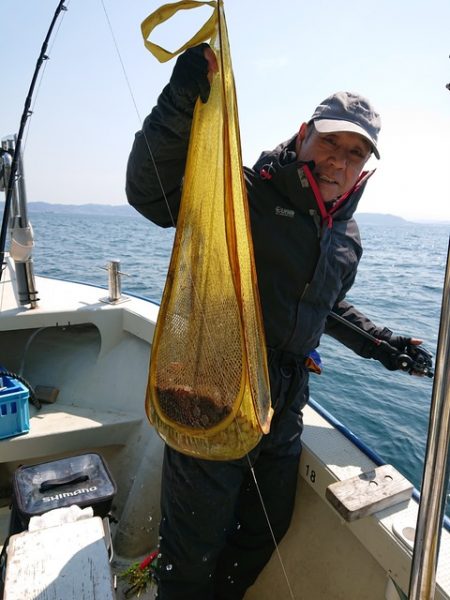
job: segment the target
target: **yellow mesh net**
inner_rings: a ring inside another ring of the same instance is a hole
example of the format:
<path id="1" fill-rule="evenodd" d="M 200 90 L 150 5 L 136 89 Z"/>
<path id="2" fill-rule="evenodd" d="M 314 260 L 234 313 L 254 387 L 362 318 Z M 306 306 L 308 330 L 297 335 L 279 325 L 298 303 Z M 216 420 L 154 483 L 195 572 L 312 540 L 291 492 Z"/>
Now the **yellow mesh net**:
<path id="1" fill-rule="evenodd" d="M 154 27 L 179 10 L 207 4 L 214 7 L 213 15 L 199 33 L 173 54 L 147 41 L 146 45 L 159 60 L 166 60 L 188 47 L 209 39 L 216 56 L 219 69 L 213 77 L 209 100 L 204 105 L 199 99 L 195 108 L 174 245 L 153 342 L 146 406 L 148 417 L 164 440 L 171 446 L 184 453 L 210 459 L 230 459 L 242 457 L 268 432 L 271 416 L 270 397 L 263 328 L 259 301 L 241 156 L 236 98 L 223 7 L 221 0 L 217 3 L 184 1 L 162 7 L 143 22 L 142 29 L 145 41 Z"/>

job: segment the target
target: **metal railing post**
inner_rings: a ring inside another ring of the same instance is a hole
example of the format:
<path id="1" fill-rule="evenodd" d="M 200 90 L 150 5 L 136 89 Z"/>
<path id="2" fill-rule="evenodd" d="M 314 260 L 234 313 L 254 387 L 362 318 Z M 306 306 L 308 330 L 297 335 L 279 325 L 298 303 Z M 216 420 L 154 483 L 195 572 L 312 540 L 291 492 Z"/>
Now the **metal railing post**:
<path id="1" fill-rule="evenodd" d="M 433 600 L 435 591 L 437 562 L 439 553 L 440 538 L 445 508 L 449 471 L 450 413 L 450 244 L 449 244 L 443 294 L 437 352 L 435 377 L 433 387 L 427 445 L 419 510 L 417 522 L 408 600 Z"/>

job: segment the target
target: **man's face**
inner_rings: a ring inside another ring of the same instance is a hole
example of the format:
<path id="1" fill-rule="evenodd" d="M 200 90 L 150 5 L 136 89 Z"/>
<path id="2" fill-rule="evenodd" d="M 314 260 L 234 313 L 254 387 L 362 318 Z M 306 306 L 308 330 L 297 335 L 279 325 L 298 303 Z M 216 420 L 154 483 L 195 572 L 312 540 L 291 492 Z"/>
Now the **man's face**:
<path id="1" fill-rule="evenodd" d="M 313 172 L 314 177 L 321 192 L 324 202 L 329 202 L 336 199 L 351 189 L 357 181 L 361 172 L 371 153 L 371 147 L 369 142 L 359 134 L 351 132 L 344 132 L 322 133 L 317 132 L 313 124 L 308 125 L 303 123 L 297 136 L 296 147 L 297 159 L 303 161 L 314 161 L 315 166 Z"/>

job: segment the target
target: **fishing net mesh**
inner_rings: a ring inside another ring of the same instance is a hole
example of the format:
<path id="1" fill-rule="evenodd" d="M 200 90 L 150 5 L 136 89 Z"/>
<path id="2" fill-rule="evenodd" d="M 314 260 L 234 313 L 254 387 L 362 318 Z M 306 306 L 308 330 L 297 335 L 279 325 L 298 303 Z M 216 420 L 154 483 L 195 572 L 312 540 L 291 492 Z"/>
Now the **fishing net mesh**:
<path id="1" fill-rule="evenodd" d="M 219 71 L 213 78 L 209 100 L 205 104 L 198 100 L 195 109 L 183 187 L 183 193 L 172 255 L 153 342 L 146 406 L 149 418 L 165 441 L 171 446 L 185 453 L 211 459 L 227 459 L 241 457 L 257 444 L 262 434 L 268 431 L 271 414 L 264 336 L 257 287 L 245 186 L 243 177 L 236 98 L 224 16 L 220 4 L 216 14 L 216 34 L 211 43 L 218 61 Z"/>

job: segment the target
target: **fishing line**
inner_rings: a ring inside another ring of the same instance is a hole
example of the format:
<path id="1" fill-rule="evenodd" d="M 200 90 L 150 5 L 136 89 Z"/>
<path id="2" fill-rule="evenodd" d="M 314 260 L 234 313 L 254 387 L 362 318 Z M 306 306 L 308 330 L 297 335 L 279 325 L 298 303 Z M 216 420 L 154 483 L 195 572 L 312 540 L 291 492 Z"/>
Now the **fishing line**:
<path id="1" fill-rule="evenodd" d="M 129 92 L 137 115 L 139 120 L 139 124 L 143 123 L 142 122 L 140 114 L 130 82 L 127 73 L 121 54 L 113 28 L 105 5 L 104 0 L 101 0 L 101 2 L 107 23 L 116 51 Z"/>
<path id="2" fill-rule="evenodd" d="M 253 467 L 251 465 L 251 471 L 252 475 L 258 494 L 265 517 L 274 543 L 276 553 L 288 588 L 291 600 L 295 600 L 294 592 L 291 586 L 285 565 L 279 549 L 279 546 L 276 540 L 274 532 L 270 522 L 269 516 L 267 512 L 265 504 L 261 493 L 260 488 L 257 482 L 256 475 Z"/>
<path id="3" fill-rule="evenodd" d="M 105 5 L 104 0 L 100 0 L 105 14 L 106 19 L 110 32 L 122 70 L 138 119 L 139 127 L 141 127 L 142 119 L 137 104 L 130 82 L 113 28 Z M 157 178 L 171 221 L 172 226 L 175 228 L 176 224 L 166 195 L 152 151 L 145 132 L 142 128 L 142 132 Z"/>
<path id="4" fill-rule="evenodd" d="M 248 453 L 247 452 L 246 456 L 262 508 L 274 545 L 277 556 L 279 561 L 288 587 L 291 600 L 295 600 L 295 598 L 287 573 L 270 520 L 268 513 L 257 478 Z M 126 69 L 112 25 L 105 4 L 104 0 L 100 0 L 105 14 L 106 19 L 123 73 L 128 88 L 139 122 L 140 127 L 142 123 L 142 120 Z M 172 225 L 175 229 L 176 223 L 168 201 L 154 156 L 151 149 L 149 141 L 143 128 L 142 127 L 141 131 L 152 162 L 153 167 L 167 208 Z M 189 270 L 192 285 L 196 298 L 201 308 L 202 305 L 191 272 Z M 206 318 L 203 319 L 208 337 L 212 344 L 212 335 Z M 244 439 L 237 419 L 236 424 L 239 436 Z M 226 382 L 224 370 L 219 373 Z M 221 34 L 221 27 L 219 18 L 219 37 Z"/>
<path id="5" fill-rule="evenodd" d="M 283 559 L 280 552 L 278 543 L 275 536 L 261 490 L 257 480 L 255 471 L 250 459 L 249 453 L 247 453 L 246 458 L 248 463 L 261 505 L 274 545 L 276 554 L 282 570 L 284 578 L 286 582 L 291 600 L 295 600 L 295 598 Z M 242 434 L 239 423 L 236 419 L 236 424 L 239 435 L 242 440 Z"/>

